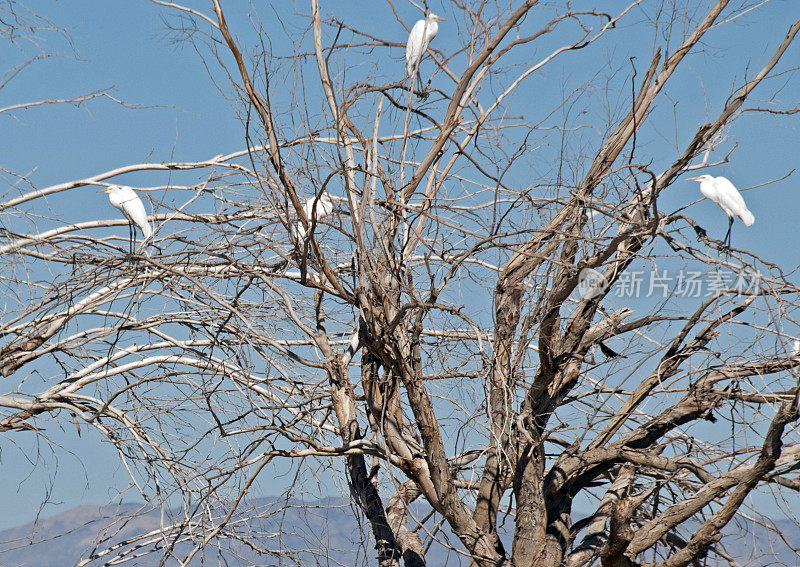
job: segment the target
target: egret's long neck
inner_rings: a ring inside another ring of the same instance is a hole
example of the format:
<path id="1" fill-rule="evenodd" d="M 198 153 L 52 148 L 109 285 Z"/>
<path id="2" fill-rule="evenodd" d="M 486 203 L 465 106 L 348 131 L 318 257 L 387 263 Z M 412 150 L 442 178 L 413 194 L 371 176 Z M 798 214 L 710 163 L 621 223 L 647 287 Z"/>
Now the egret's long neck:
<path id="1" fill-rule="evenodd" d="M 438 25 L 437 21 L 431 18 L 426 18 L 426 34 L 429 38 L 435 36 L 438 32 Z"/>

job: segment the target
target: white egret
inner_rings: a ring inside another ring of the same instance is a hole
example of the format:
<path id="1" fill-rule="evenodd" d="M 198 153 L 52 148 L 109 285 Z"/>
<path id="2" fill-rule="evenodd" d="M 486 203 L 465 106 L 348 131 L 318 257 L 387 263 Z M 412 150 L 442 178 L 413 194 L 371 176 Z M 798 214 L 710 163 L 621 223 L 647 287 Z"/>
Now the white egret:
<path id="1" fill-rule="evenodd" d="M 726 178 L 721 176 L 715 177 L 706 174 L 688 179 L 700 182 L 700 191 L 705 197 L 719 205 L 728 217 L 728 229 L 724 241 L 730 246 L 730 235 L 734 216 L 738 217 L 746 226 L 751 226 L 755 220 L 754 216 L 748 209 L 742 196 L 733 184 Z"/>
<path id="2" fill-rule="evenodd" d="M 131 224 L 131 246 L 133 247 L 135 240 L 135 236 L 133 225 L 138 226 L 144 236 L 143 243 L 153 235 L 152 228 L 148 220 L 146 211 L 143 203 L 139 197 L 131 187 L 115 185 L 110 185 L 99 191 L 108 195 L 111 205 L 120 210 Z"/>
<path id="3" fill-rule="evenodd" d="M 438 21 L 444 21 L 444 19 L 430 12 L 425 18 L 417 21 L 410 32 L 406 48 L 406 59 L 405 74 L 406 78 L 412 78 L 416 72 L 418 82 L 421 83 L 421 78 L 419 72 L 419 68 L 420 62 L 430 43 L 438 32 Z"/>
<path id="4" fill-rule="evenodd" d="M 303 206 L 304 212 L 310 224 L 320 220 L 332 213 L 334 208 L 334 202 L 340 202 L 344 199 L 340 197 L 330 195 L 326 189 L 319 196 L 315 196 L 307 199 Z M 305 234 L 305 230 L 301 221 L 298 221 L 296 225 L 295 234 L 298 239 L 304 238 Z"/>

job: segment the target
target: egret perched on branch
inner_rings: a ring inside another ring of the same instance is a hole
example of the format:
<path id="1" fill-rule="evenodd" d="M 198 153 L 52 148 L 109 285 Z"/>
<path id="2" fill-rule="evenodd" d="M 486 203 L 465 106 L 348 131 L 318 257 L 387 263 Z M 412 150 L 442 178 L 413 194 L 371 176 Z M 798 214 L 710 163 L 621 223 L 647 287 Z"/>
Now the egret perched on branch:
<path id="1" fill-rule="evenodd" d="M 444 21 L 444 19 L 430 12 L 425 18 L 417 21 L 410 32 L 406 48 L 406 59 L 405 74 L 406 78 L 412 78 L 416 72 L 417 80 L 421 84 L 421 79 L 419 71 L 420 62 L 431 41 L 436 35 L 438 31 L 438 21 Z"/>
<path id="2" fill-rule="evenodd" d="M 310 225 L 331 214 L 334 208 L 334 202 L 340 202 L 344 199 L 340 197 L 330 195 L 326 189 L 319 195 L 307 199 L 303 206 L 304 212 L 308 220 Z M 301 221 L 298 221 L 296 225 L 295 234 L 298 239 L 303 239 L 305 235 L 305 230 Z"/>
<path id="3" fill-rule="evenodd" d="M 108 193 L 109 200 L 112 206 L 120 210 L 130 223 L 130 240 L 132 249 L 135 242 L 135 234 L 133 225 L 138 226 L 144 236 L 143 243 L 152 236 L 153 232 L 147 218 L 147 214 L 143 203 L 139 197 L 130 186 L 110 185 L 98 192 Z"/>
<path id="4" fill-rule="evenodd" d="M 733 184 L 726 178 L 721 176 L 715 177 L 706 174 L 688 179 L 700 182 L 700 192 L 707 198 L 719 205 L 728 217 L 728 229 L 724 240 L 730 247 L 730 236 L 734 216 L 738 217 L 746 226 L 751 226 L 755 220 L 754 216 L 748 209 L 742 196 Z"/>

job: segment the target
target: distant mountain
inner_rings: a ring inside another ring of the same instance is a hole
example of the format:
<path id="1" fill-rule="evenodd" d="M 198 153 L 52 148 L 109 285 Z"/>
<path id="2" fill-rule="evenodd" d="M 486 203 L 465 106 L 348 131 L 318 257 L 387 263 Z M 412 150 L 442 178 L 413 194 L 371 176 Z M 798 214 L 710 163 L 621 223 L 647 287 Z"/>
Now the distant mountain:
<path id="1" fill-rule="evenodd" d="M 362 530 L 348 502 L 341 499 L 328 499 L 311 502 L 289 501 L 274 499 L 255 499 L 248 508 L 240 510 L 228 526 L 227 536 L 216 546 L 211 545 L 195 556 L 190 565 L 262 566 L 317 565 L 374 565 L 374 543 L 361 541 Z M 135 557 L 123 565 L 142 567 L 157 567 L 164 554 L 165 538 L 153 535 L 162 523 L 161 511 L 146 511 L 139 505 L 126 504 L 107 506 L 80 506 L 57 515 L 5 531 L 0 532 L 0 567 L 64 567 L 85 560 L 88 567 L 103 565 L 121 551 L 128 551 L 128 556 Z M 429 565 L 460 566 L 457 557 L 451 551 L 449 559 L 443 546 L 435 546 L 429 552 Z M 176 559 L 183 559 L 192 547 L 183 533 L 183 542 L 175 545 L 169 565 L 177 563 Z M 275 554 L 260 554 L 243 540 L 246 533 L 251 543 L 265 550 L 274 550 Z M 91 559 L 100 551 L 126 541 L 113 552 Z M 174 522 L 166 511 L 164 526 Z M 287 550 L 299 550 L 292 556 L 285 555 Z M 242 517 L 250 517 L 245 526 Z"/>
<path id="2" fill-rule="evenodd" d="M 724 539 L 726 551 L 743 566 L 750 567 L 785 566 L 795 566 L 800 565 L 800 526 L 792 520 L 787 519 L 771 520 L 774 529 L 768 529 L 755 521 L 743 521 L 731 522 L 724 531 L 731 536 Z M 731 565 L 726 562 L 720 562 L 720 565 Z"/>
<path id="3" fill-rule="evenodd" d="M 329 499 L 307 502 L 265 498 L 255 500 L 232 520 L 224 538 L 215 546 L 209 546 L 194 557 L 191 566 L 208 565 L 278 567 L 301 564 L 305 567 L 317 565 L 374 565 L 374 543 L 361 541 L 361 532 L 369 532 L 369 526 L 359 526 L 359 520 L 345 499 Z M 166 565 L 176 564 L 192 549 L 186 533 L 167 538 L 153 535 L 162 524 L 171 525 L 170 511 L 146 510 L 135 504 L 104 506 L 80 506 L 49 518 L 0 532 L 0 567 L 66 567 L 84 560 L 87 567 L 103 565 L 122 551 L 128 559 L 124 566 L 157 567 L 164 554 L 164 546 L 178 540 Z M 749 567 L 800 564 L 800 556 L 789 547 L 800 547 L 800 528 L 788 519 L 774 522 L 781 535 L 769 532 L 762 526 L 752 522 L 728 526 L 727 533 L 733 536 L 725 539 L 727 553 L 736 561 Z M 468 564 L 462 557 L 435 542 L 428 551 L 427 560 L 430 566 L 457 567 Z M 455 537 L 439 531 L 438 535 L 460 548 Z M 114 551 L 97 557 L 102 550 L 121 543 Z M 273 554 L 259 554 L 252 546 L 277 552 Z M 298 551 L 292 556 L 285 555 L 286 548 Z M 726 561 L 721 561 L 719 565 L 732 565 Z M 712 558 L 708 565 L 718 564 Z M 249 518 L 244 526 L 243 517 Z"/>
<path id="4" fill-rule="evenodd" d="M 116 506 L 80 506 L 54 516 L 8 530 L 0 532 L 0 566 L 5 567 L 60 567 L 73 564 L 94 547 L 95 542 L 110 530 L 114 530 L 120 540 L 146 533 L 157 527 L 159 523 L 158 517 L 152 512 L 119 525 L 120 518 L 130 518 L 141 507 L 133 504 L 127 504 Z"/>

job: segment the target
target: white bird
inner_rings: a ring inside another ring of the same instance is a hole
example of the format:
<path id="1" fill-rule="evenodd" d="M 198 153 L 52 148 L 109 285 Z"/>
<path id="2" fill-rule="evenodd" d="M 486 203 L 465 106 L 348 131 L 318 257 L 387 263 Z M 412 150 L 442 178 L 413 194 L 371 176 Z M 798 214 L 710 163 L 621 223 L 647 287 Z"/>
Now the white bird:
<path id="1" fill-rule="evenodd" d="M 326 189 L 319 196 L 315 196 L 307 199 L 303 206 L 303 209 L 310 226 L 332 213 L 334 208 L 334 202 L 340 202 L 343 198 L 330 195 Z M 299 240 L 305 237 L 305 230 L 301 221 L 297 221 L 295 234 Z"/>
<path id="2" fill-rule="evenodd" d="M 730 235 L 734 216 L 738 217 L 746 226 L 750 226 L 755 222 L 755 217 L 748 209 L 743 198 L 732 182 L 726 178 L 721 176 L 715 177 L 706 174 L 688 179 L 700 182 L 700 192 L 707 198 L 719 205 L 728 217 L 728 229 L 724 241 L 730 246 Z"/>
<path id="3" fill-rule="evenodd" d="M 154 232 L 148 220 L 146 211 L 143 203 L 139 197 L 131 187 L 115 185 L 110 185 L 98 192 L 108 193 L 109 200 L 112 206 L 120 210 L 131 224 L 131 246 L 133 246 L 135 239 L 133 225 L 138 226 L 144 237 L 143 242 L 150 238 Z"/>
<path id="4" fill-rule="evenodd" d="M 416 71 L 418 82 L 422 82 L 419 73 L 419 64 L 431 41 L 435 37 L 438 32 L 438 21 L 444 21 L 444 19 L 430 12 L 425 18 L 417 21 L 410 32 L 406 48 L 406 57 L 405 76 L 410 79 Z"/>

